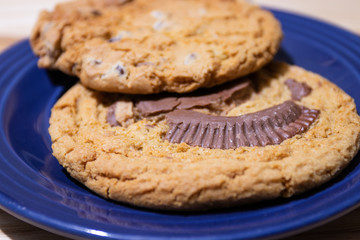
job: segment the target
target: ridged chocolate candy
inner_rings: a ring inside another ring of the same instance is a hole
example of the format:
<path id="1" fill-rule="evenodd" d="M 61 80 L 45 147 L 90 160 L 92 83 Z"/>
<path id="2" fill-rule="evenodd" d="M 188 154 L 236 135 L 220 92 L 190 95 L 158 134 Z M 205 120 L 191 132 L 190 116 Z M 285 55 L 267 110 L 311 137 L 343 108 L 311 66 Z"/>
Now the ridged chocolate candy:
<path id="1" fill-rule="evenodd" d="M 262 146 L 278 144 L 287 139 L 306 131 L 319 115 L 320 111 L 311 109 L 298 105 L 292 101 L 286 101 L 279 105 L 260 111 L 235 117 L 230 117 L 209 115 L 189 110 L 176 110 L 167 114 L 167 122 L 170 127 L 166 135 L 165 139 L 172 143 L 179 143 L 184 142 L 192 146 L 200 146 L 205 148 L 232 149 L 244 146 Z"/>

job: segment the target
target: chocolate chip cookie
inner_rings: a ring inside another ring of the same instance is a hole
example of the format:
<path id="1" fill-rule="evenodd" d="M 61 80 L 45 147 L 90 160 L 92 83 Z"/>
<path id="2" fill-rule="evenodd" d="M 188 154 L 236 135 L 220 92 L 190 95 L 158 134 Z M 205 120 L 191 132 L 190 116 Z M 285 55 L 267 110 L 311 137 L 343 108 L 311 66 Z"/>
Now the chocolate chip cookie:
<path id="1" fill-rule="evenodd" d="M 93 91 L 80 84 L 76 85 L 60 98 L 52 110 L 49 130 L 52 141 L 53 154 L 70 175 L 100 195 L 114 200 L 148 208 L 171 210 L 196 210 L 234 206 L 269 199 L 293 196 L 320 185 L 337 175 L 355 156 L 360 146 L 360 121 L 353 99 L 336 86 L 320 76 L 300 68 L 282 63 L 272 63 L 256 73 L 212 89 L 203 89 L 187 94 L 175 94 L 131 95 Z"/>
<path id="2" fill-rule="evenodd" d="M 201 87 L 212 87 L 258 70 L 272 59 L 279 47 L 282 36 L 280 24 L 271 13 L 239 0 L 150 0 L 135 0 L 131 1 L 119 0 L 81 0 L 59 4 L 52 12 L 42 11 L 32 33 L 30 41 L 35 54 L 40 57 L 38 65 L 43 68 L 59 69 L 65 73 L 78 76 L 84 85 L 95 90 L 133 94 L 147 94 L 165 91 L 182 93 L 189 92 Z"/>

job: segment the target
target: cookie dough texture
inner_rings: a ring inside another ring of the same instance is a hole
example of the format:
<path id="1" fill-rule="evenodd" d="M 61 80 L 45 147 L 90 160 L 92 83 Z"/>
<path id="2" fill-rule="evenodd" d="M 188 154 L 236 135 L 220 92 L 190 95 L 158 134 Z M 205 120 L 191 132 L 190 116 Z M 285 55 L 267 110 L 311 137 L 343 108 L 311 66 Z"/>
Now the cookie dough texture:
<path id="1" fill-rule="evenodd" d="M 78 84 L 68 91 L 54 106 L 51 114 L 49 131 L 53 142 L 53 154 L 70 174 L 89 188 L 104 197 L 139 206 L 150 208 L 172 210 L 195 210 L 233 206 L 268 199 L 291 196 L 313 188 L 329 180 L 340 172 L 351 160 L 359 150 L 360 130 L 360 117 L 357 115 L 354 100 L 333 84 L 318 75 L 306 71 L 298 67 L 277 63 L 268 66 L 250 77 L 257 85 L 257 92 L 253 93 L 248 101 L 232 109 L 227 115 L 235 116 L 264 109 L 291 99 L 291 93 L 284 83 L 289 78 L 308 84 L 312 89 L 311 94 L 296 102 L 312 109 L 321 110 L 320 115 L 307 132 L 288 139 L 278 145 L 270 145 L 263 147 L 241 147 L 227 150 L 192 147 L 184 143 L 174 145 L 163 139 L 168 127 L 165 120 L 142 119 L 126 127 L 111 127 L 106 121 L 107 107 L 120 98 L 120 94 L 99 93 L 88 89 Z"/>
<path id="2" fill-rule="evenodd" d="M 52 12 L 45 11 L 41 13 L 32 33 L 30 41 L 35 54 L 40 57 L 38 65 L 43 68 L 59 69 L 65 73 L 78 76 L 83 84 L 90 88 L 103 91 L 136 94 L 156 93 L 161 91 L 178 92 L 189 92 L 201 87 L 210 87 L 256 71 L 270 61 L 278 50 L 282 36 L 281 26 L 271 13 L 240 0 L 135 0 L 131 1 L 119 0 L 79 0 L 57 5 Z"/>

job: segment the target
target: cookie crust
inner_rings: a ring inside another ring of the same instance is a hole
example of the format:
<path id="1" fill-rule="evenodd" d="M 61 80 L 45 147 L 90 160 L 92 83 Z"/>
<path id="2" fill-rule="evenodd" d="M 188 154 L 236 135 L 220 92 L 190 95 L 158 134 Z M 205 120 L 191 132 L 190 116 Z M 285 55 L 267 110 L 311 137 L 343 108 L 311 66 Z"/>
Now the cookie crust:
<path id="1" fill-rule="evenodd" d="M 135 0 L 131 1 L 119 0 L 81 0 L 57 5 L 52 12 L 45 11 L 41 13 L 30 38 L 31 45 L 36 55 L 40 57 L 38 65 L 43 68 L 59 69 L 65 73 L 78 76 L 84 85 L 96 90 L 134 94 L 147 94 L 165 91 L 182 93 L 189 92 L 201 87 L 211 87 L 250 73 L 259 69 L 271 60 L 278 50 L 282 36 L 281 26 L 271 13 L 239 0 L 151 0 Z"/>
<path id="2" fill-rule="evenodd" d="M 348 164 L 358 151 L 360 146 L 360 121 L 353 99 L 336 86 L 320 76 L 297 67 L 279 63 L 273 63 L 250 77 L 255 81 L 259 80 L 258 91 L 251 96 L 250 100 L 232 109 L 227 115 L 232 116 L 257 111 L 280 103 L 291 98 L 291 93 L 284 83 L 289 78 L 308 84 L 313 90 L 311 94 L 301 99 L 298 103 L 307 107 L 320 110 L 320 116 L 307 132 L 288 139 L 278 145 L 270 145 L 263 147 L 241 147 L 227 150 L 192 147 L 184 143 L 173 144 L 162 139 L 168 128 L 164 120 L 150 120 L 145 118 L 126 127 L 111 127 L 106 121 L 107 108 L 122 95 L 101 93 L 90 90 L 78 84 L 68 91 L 55 105 L 52 111 L 49 130 L 53 143 L 53 154 L 71 175 L 95 192 L 105 197 L 143 207 L 170 210 L 197 210 L 226 207 L 281 197 L 289 197 L 320 185 L 334 177 Z"/>

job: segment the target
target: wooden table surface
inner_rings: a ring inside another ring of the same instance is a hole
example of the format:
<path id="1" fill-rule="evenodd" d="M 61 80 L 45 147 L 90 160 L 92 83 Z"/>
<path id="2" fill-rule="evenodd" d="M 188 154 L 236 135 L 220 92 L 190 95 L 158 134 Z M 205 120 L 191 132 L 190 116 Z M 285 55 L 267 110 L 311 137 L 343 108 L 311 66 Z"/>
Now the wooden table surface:
<path id="1" fill-rule="evenodd" d="M 311 16 L 332 23 L 356 33 L 360 34 L 360 14 L 358 14 L 360 7 L 360 0 L 268 0 L 253 0 L 253 2 L 280 9 L 283 9 Z M 56 2 L 64 2 L 64 0 L 0 0 L 0 52 L 19 40 L 28 37 L 37 14 L 40 9 L 51 8 Z M 302 239 L 313 240 L 325 239 L 336 240 L 341 239 L 352 240 L 356 240 L 360 239 L 360 208 L 349 213 L 326 224 L 300 234 L 285 239 L 288 240 L 298 240 Z M 7 240 L 11 239 L 16 240 L 40 240 L 47 239 L 61 240 L 68 239 L 33 226 L 15 218 L 2 210 L 0 210 L 0 240 Z"/>

